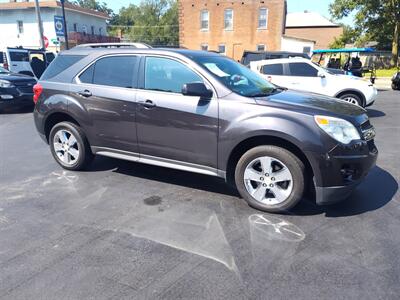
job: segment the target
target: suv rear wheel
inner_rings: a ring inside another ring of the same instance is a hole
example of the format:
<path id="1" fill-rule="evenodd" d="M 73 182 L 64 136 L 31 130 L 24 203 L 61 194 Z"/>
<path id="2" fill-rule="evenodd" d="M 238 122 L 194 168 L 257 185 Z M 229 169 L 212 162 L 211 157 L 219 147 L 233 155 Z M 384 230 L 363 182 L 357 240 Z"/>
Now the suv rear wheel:
<path id="1" fill-rule="evenodd" d="M 62 122 L 55 125 L 51 130 L 49 138 L 49 143 L 51 150 L 53 156 L 56 160 L 64 169 L 71 170 L 81 170 L 88 166 L 93 159 L 93 155 L 91 151 L 85 135 L 80 127 L 70 122 Z"/>
<path id="2" fill-rule="evenodd" d="M 236 187 L 243 198 L 254 208 L 269 212 L 283 212 L 293 207 L 299 202 L 303 195 L 305 185 L 304 164 L 292 153 L 285 149 L 275 146 L 258 146 L 246 152 L 240 159 L 236 167 L 235 176 Z"/>

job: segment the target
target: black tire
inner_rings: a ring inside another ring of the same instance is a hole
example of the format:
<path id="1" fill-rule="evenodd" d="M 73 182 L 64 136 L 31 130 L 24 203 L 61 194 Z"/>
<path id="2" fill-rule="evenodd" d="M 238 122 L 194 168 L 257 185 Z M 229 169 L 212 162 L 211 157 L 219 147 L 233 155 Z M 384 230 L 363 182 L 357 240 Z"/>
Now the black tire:
<path id="1" fill-rule="evenodd" d="M 59 165 L 65 169 L 75 171 L 82 170 L 89 166 L 92 161 L 94 157 L 91 151 L 89 144 L 85 135 L 81 128 L 75 124 L 70 122 L 61 122 L 55 125 L 54 125 L 50 132 L 49 139 L 49 143 L 52 155 Z M 72 164 L 67 164 L 60 159 L 56 153 L 54 146 L 54 137 L 57 132 L 64 129 L 72 133 L 76 139 L 79 151 L 79 158 Z"/>
<path id="2" fill-rule="evenodd" d="M 349 93 L 351 92 L 347 93 L 346 93 L 339 96 L 338 98 L 343 99 L 343 100 L 350 97 L 354 98 L 357 102 L 358 105 L 362 107 L 364 107 L 364 104 L 362 99 L 359 95 L 355 93 Z"/>
<path id="3" fill-rule="evenodd" d="M 392 83 L 392 85 L 391 85 L 393 90 L 400 90 L 400 85 L 395 85 L 397 84 Z"/>
<path id="4" fill-rule="evenodd" d="M 304 192 L 306 183 L 305 180 L 305 167 L 301 160 L 291 152 L 283 148 L 275 146 L 266 146 L 258 146 L 249 150 L 241 157 L 236 166 L 235 177 L 236 188 L 245 201 L 252 207 L 266 212 L 277 213 L 287 211 L 293 207 L 302 199 Z M 286 165 L 292 175 L 293 183 L 292 191 L 285 201 L 274 205 L 268 205 L 258 201 L 250 195 L 246 188 L 244 180 L 244 173 L 248 165 L 254 160 L 264 156 L 268 156 L 277 159 Z"/>

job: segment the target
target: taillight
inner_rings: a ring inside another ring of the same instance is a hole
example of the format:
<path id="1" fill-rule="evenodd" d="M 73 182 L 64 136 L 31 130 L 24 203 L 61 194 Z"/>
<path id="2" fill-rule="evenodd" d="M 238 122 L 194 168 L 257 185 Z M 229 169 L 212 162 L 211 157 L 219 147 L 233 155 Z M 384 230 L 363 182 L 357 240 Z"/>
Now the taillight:
<path id="1" fill-rule="evenodd" d="M 34 94 L 33 98 L 33 102 L 36 104 L 39 99 L 39 98 L 43 91 L 43 87 L 38 83 L 34 85 L 33 90 Z"/>
<path id="2" fill-rule="evenodd" d="M 5 69 L 9 70 L 9 67 L 7 59 L 6 52 L 4 52 L 3 55 L 3 68 L 5 68 Z"/>

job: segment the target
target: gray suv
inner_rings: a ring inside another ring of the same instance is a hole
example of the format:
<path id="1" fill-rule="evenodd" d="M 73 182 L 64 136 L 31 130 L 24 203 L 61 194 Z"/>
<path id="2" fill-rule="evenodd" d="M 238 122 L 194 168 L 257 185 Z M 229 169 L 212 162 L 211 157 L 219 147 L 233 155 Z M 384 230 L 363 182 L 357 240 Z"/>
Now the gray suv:
<path id="1" fill-rule="evenodd" d="M 226 57 L 210 52 L 170 49 L 91 49 L 83 47 L 62 52 L 47 69 L 34 89 L 34 118 L 37 129 L 43 140 L 49 143 L 52 155 L 63 168 L 70 170 L 81 170 L 89 164 L 95 155 L 99 155 L 221 177 L 236 187 L 240 194 L 252 207 L 269 212 L 280 212 L 290 209 L 302 198 L 307 187 L 314 186 L 317 204 L 326 204 L 345 199 L 375 164 L 378 152 L 373 140 L 375 133 L 363 108 L 321 95 L 296 92 L 275 86 L 242 65 Z"/>

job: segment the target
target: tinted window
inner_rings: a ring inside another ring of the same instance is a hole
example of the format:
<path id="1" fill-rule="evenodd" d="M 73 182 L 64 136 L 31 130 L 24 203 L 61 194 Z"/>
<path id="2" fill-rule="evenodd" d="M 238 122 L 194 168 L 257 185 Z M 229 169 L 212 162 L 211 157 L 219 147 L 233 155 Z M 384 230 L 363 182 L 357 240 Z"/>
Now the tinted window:
<path id="1" fill-rule="evenodd" d="M 269 75 L 283 75 L 283 64 L 269 64 L 271 65 L 266 65 L 262 66 L 261 73 Z"/>
<path id="2" fill-rule="evenodd" d="M 116 56 L 114 57 L 109 57 L 101 59 L 97 61 L 94 68 L 93 81 L 94 84 L 110 86 L 129 88 L 133 87 L 133 81 L 134 77 L 133 74 L 136 62 L 137 62 L 137 57 L 133 56 Z"/>
<path id="3" fill-rule="evenodd" d="M 195 73 L 183 64 L 176 61 L 170 59 L 153 57 L 146 58 L 145 81 L 145 89 L 152 90 L 157 90 L 169 92 L 180 93 L 183 85 L 187 83 L 198 82 L 203 82 L 202 78 Z"/>
<path id="4" fill-rule="evenodd" d="M 0 63 L 3 63 L 4 61 L 3 56 L 3 52 L 0 52 Z"/>
<path id="5" fill-rule="evenodd" d="M 83 72 L 79 77 L 80 81 L 83 83 L 87 83 L 92 84 L 93 82 L 94 68 L 95 64 L 93 64 Z"/>
<path id="6" fill-rule="evenodd" d="M 297 76 L 312 77 L 316 77 L 318 73 L 318 70 L 306 63 L 289 63 L 289 68 L 291 76 Z"/>
<path id="7" fill-rule="evenodd" d="M 29 57 L 28 52 L 16 52 L 10 51 L 9 53 L 11 62 L 12 61 L 18 61 L 29 62 Z"/>
<path id="8" fill-rule="evenodd" d="M 84 57 L 85 56 L 79 55 L 58 55 L 56 59 L 53 60 L 43 74 L 41 78 L 42 80 L 46 80 L 54 77 L 71 66 L 73 65 Z"/>

